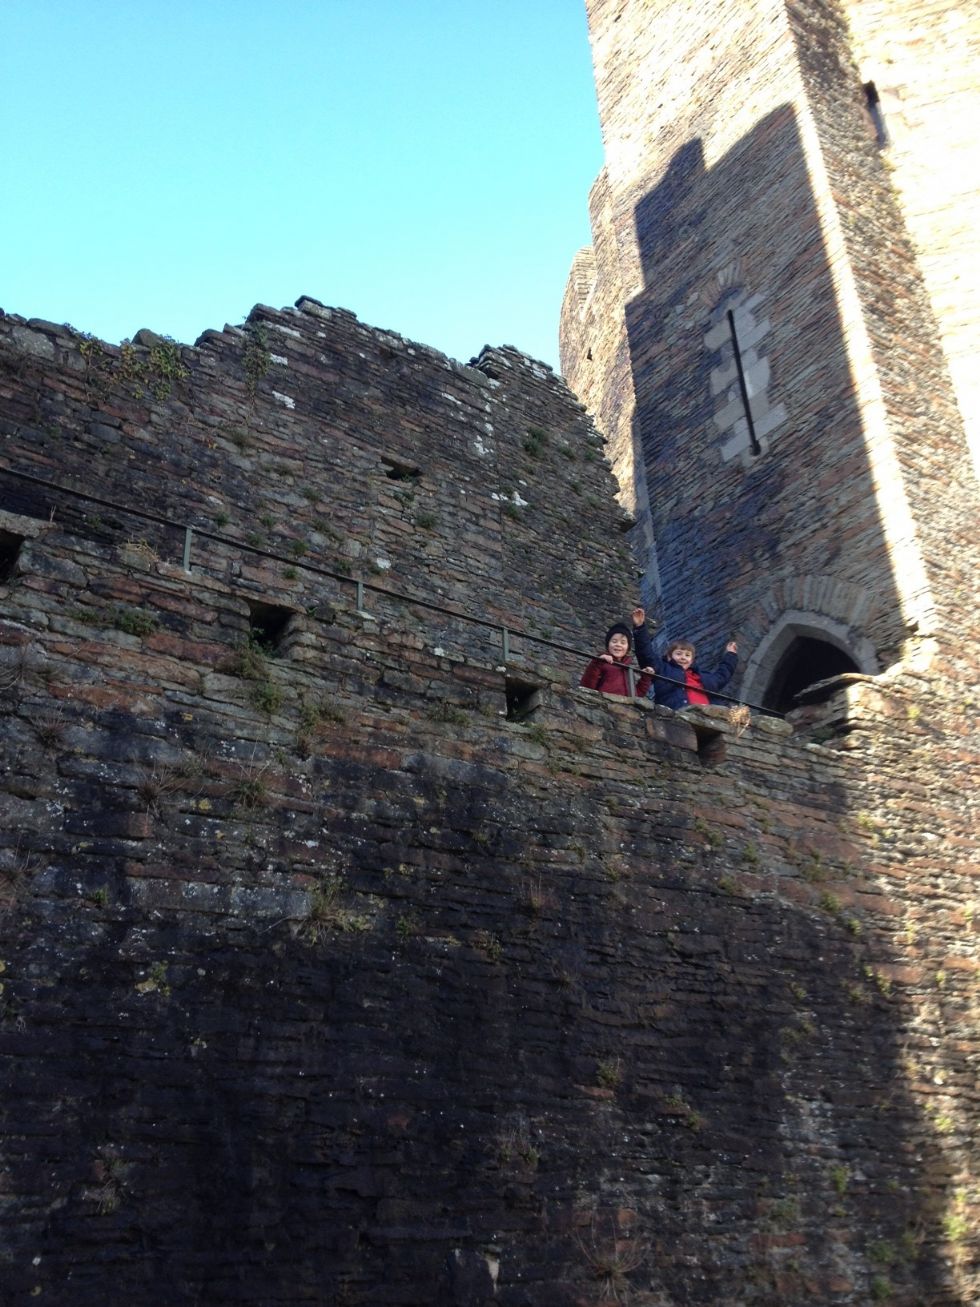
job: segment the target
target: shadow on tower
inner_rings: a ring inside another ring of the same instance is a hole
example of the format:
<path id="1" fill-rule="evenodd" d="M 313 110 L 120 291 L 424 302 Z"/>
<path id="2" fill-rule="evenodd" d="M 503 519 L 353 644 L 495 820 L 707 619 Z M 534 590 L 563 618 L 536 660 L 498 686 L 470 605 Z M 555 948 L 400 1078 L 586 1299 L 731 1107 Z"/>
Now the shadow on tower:
<path id="1" fill-rule="evenodd" d="M 660 184 L 642 198 L 634 213 L 645 287 L 626 307 L 626 326 L 636 397 L 633 446 L 645 472 L 662 592 L 646 596 L 669 627 L 664 633 L 719 646 L 736 631 L 750 657 L 742 689 L 748 696 L 783 710 L 802 686 L 842 671 L 878 672 L 897 656 L 905 632 L 888 519 L 892 506 L 879 501 L 837 299 L 837 290 L 793 109 L 786 104 L 773 111 L 711 167 L 706 166 L 701 141 L 692 139 L 675 154 Z"/>

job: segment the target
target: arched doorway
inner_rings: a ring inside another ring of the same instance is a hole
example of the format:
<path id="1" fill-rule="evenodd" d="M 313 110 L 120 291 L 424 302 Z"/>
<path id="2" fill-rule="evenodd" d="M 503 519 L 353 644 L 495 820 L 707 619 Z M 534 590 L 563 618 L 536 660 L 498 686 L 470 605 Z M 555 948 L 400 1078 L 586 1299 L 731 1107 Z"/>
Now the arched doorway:
<path id="1" fill-rule="evenodd" d="M 762 701 L 763 706 L 784 714 L 793 707 L 795 696 L 806 687 L 819 681 L 848 672 L 856 673 L 862 671 L 857 663 L 839 647 L 824 640 L 805 635 L 797 635 L 783 652 L 770 677 Z"/>

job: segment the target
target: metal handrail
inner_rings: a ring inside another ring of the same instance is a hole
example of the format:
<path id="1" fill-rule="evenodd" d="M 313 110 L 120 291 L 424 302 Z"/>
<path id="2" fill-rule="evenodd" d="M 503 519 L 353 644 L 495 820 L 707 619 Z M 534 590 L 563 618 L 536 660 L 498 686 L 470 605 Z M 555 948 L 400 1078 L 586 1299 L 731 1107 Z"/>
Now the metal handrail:
<path id="1" fill-rule="evenodd" d="M 482 628 L 501 632 L 502 661 L 505 667 L 510 657 L 510 638 L 514 636 L 562 653 L 572 654 L 581 659 L 592 660 L 594 654 L 454 609 L 325 568 L 299 558 L 258 547 L 233 537 L 187 525 L 142 509 L 122 505 L 114 501 L 5 466 L 0 464 L 0 472 L 35 485 L 183 533 L 183 571 L 190 573 L 193 544 L 196 537 L 303 570 L 314 575 L 355 586 L 355 603 L 358 614 L 371 617 L 364 607 L 365 591 L 446 615 Z M 676 685 L 676 680 L 653 670 L 647 673 L 631 665 L 622 665 L 626 671 L 630 698 L 636 698 L 636 677 L 645 674 Z M 782 718 L 782 713 L 718 691 L 708 693 L 733 705 L 743 705 L 766 715 Z"/>

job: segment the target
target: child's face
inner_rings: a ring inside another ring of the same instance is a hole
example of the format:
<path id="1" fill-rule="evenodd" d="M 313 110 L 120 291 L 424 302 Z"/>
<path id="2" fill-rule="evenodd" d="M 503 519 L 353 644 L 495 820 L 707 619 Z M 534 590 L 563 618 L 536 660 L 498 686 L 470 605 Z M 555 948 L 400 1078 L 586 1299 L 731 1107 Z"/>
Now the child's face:
<path id="1" fill-rule="evenodd" d="M 670 658 L 673 662 L 684 670 L 689 669 L 694 660 L 694 651 L 688 648 L 675 648 L 671 653 Z"/>
<path id="2" fill-rule="evenodd" d="M 616 659 L 621 659 L 629 652 L 629 642 L 626 636 L 620 633 L 616 633 L 609 640 L 607 646 L 608 652 Z"/>

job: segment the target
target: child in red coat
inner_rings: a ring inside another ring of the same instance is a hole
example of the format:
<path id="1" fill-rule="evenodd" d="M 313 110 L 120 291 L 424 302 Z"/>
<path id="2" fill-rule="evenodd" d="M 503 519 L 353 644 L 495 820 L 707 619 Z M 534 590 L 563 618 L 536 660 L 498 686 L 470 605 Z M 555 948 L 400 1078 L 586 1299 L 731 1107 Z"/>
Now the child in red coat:
<path id="1" fill-rule="evenodd" d="M 632 633 L 625 624 L 617 623 L 612 626 L 606 634 L 605 644 L 606 652 L 590 661 L 580 681 L 581 687 L 599 690 L 603 693 L 630 696 L 630 676 L 626 669 L 633 663 L 630 654 L 632 646 Z M 649 675 L 633 676 L 636 697 L 645 697 L 653 680 Z"/>

